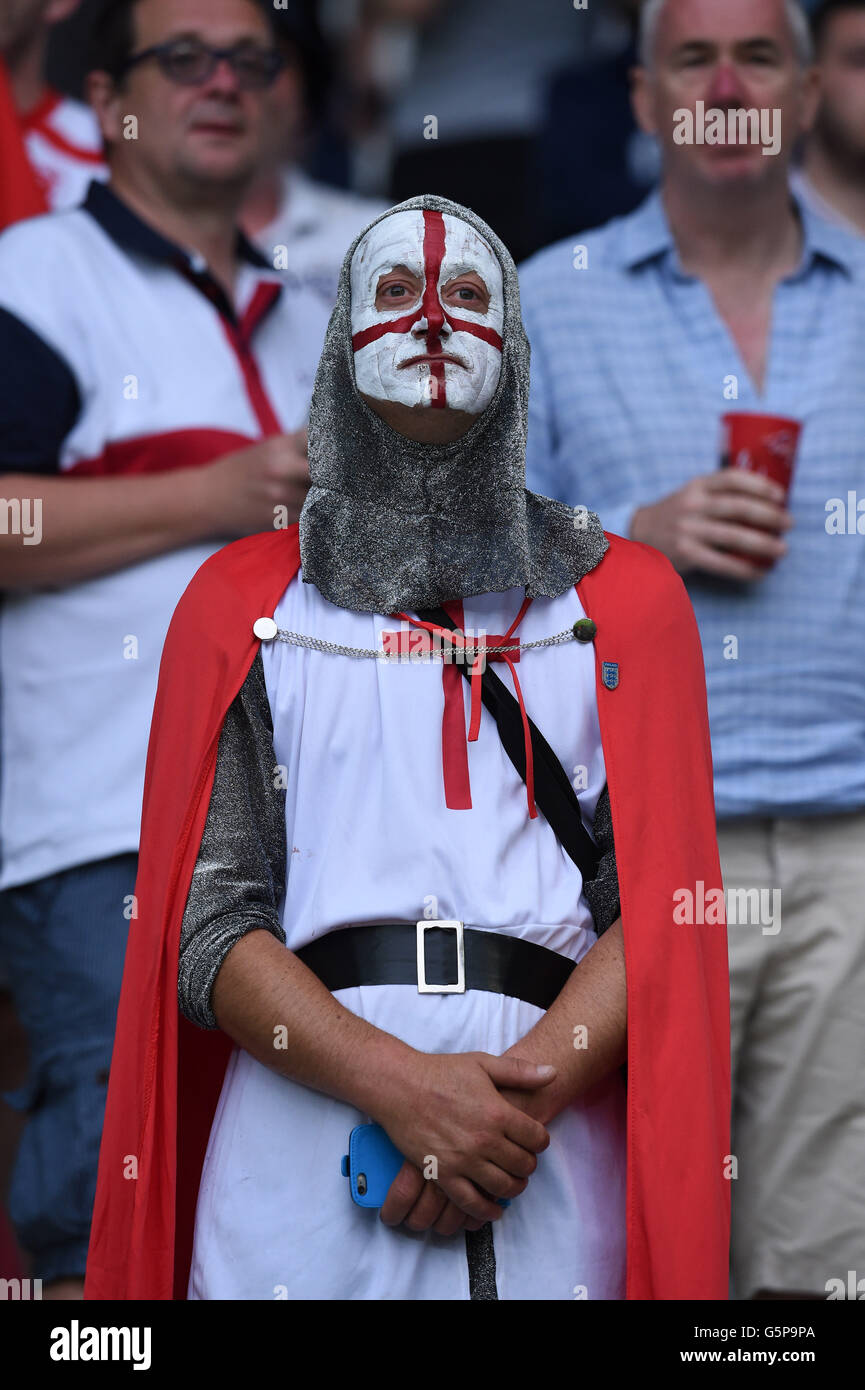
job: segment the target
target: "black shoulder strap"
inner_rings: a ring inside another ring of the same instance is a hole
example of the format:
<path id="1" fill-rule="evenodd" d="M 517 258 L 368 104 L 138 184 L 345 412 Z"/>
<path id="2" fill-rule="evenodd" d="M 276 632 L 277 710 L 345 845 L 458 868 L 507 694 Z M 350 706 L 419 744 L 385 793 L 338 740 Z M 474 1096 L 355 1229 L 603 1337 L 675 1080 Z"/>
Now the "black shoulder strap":
<path id="1" fill-rule="evenodd" d="M 571 782 L 551 747 L 533 721 L 529 718 L 535 776 L 535 801 L 569 855 L 581 872 L 585 883 L 596 877 L 601 854 L 583 825 L 579 801 Z M 487 662 L 481 678 L 481 700 L 496 722 L 503 747 L 522 780 L 527 779 L 523 724 L 518 702 Z M 442 607 L 415 610 L 421 619 L 457 631 L 457 625 Z M 471 680 L 471 666 L 462 661 L 459 665 L 465 678 Z"/>

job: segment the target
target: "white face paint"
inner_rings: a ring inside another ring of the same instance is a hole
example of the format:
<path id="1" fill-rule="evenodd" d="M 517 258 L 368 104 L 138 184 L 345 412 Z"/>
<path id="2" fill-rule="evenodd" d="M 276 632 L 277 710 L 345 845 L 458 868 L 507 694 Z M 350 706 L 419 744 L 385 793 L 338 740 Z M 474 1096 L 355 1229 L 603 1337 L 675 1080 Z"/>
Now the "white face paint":
<path id="1" fill-rule="evenodd" d="M 504 303 L 502 270 L 489 244 L 468 224 L 453 216 L 424 209 L 395 213 L 372 228 L 357 246 L 351 264 L 351 328 L 357 390 L 365 395 L 406 405 L 453 409 L 475 414 L 483 411 L 493 397 L 500 374 Z M 472 287 L 469 271 L 480 277 L 489 296 L 489 304 Z"/>

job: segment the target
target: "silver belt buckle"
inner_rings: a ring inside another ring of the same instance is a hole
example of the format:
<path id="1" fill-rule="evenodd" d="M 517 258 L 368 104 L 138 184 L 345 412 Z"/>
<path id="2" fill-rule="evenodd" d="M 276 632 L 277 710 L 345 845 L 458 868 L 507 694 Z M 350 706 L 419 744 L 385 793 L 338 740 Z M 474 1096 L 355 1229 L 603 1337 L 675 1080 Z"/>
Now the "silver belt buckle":
<path id="1" fill-rule="evenodd" d="M 422 993 L 465 993 L 464 923 L 457 920 L 431 919 L 416 922 L 417 946 L 417 973 L 418 991 Z M 456 938 L 458 981 L 454 984 L 445 984 L 427 983 L 425 976 L 425 944 L 424 931 L 431 927 L 436 927 L 456 929 Z"/>

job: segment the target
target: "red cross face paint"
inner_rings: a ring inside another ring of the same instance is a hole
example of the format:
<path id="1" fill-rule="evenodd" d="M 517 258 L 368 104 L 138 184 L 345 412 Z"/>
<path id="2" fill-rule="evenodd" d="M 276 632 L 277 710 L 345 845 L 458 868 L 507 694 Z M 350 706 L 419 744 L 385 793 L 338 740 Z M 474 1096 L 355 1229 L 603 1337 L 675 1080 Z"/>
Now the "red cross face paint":
<path id="1" fill-rule="evenodd" d="M 479 414 L 491 402 L 500 376 L 504 306 L 502 270 L 490 246 L 470 225 L 453 216 L 429 209 L 398 212 L 374 225 L 356 248 L 351 265 L 351 322 L 356 384 L 361 394 L 411 407 L 422 406 Z"/>

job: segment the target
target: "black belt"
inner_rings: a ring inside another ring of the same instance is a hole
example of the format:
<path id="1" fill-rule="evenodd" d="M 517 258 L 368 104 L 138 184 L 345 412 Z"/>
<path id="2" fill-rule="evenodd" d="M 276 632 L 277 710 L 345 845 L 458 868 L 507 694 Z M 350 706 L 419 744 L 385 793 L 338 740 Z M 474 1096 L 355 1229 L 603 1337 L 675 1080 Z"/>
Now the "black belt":
<path id="1" fill-rule="evenodd" d="M 416 986 L 421 993 L 459 993 L 472 989 L 509 995 L 546 1010 L 558 996 L 577 963 L 543 945 L 489 930 L 475 929 L 454 921 L 436 921 L 367 923 L 336 929 L 294 952 L 331 991 L 368 985 L 400 984 Z"/>

